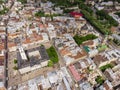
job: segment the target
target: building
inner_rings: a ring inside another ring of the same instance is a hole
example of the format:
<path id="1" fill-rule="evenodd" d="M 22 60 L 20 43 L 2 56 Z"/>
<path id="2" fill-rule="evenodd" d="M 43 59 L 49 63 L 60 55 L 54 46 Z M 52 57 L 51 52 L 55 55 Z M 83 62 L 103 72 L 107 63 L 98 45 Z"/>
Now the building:
<path id="1" fill-rule="evenodd" d="M 29 80 L 18 85 L 18 89 L 16 90 L 35 90 L 33 89 L 38 90 L 46 90 L 50 89 L 61 90 L 72 90 L 71 86 L 73 82 L 72 83 L 72 79 L 69 73 L 68 72 L 66 67 L 62 67 L 58 70 L 52 71 L 53 72 L 48 72 L 46 76 L 42 75 L 43 76 L 39 76 Z"/>
<path id="2" fill-rule="evenodd" d="M 2 65 L 0 65 L 0 90 L 5 90 L 4 83 L 5 76 L 4 75 L 4 66 Z"/>
<path id="3" fill-rule="evenodd" d="M 109 68 L 105 70 L 104 74 L 111 83 L 108 82 L 109 85 L 108 85 L 110 89 L 110 90 L 114 90 L 111 88 L 118 89 L 120 85 L 120 69 L 119 71 L 120 67 L 119 59 L 115 60 L 117 61 L 110 63 L 115 65 L 112 67 L 114 68 Z M 106 83 L 107 83 L 107 82 L 106 81 Z"/>
<path id="4" fill-rule="evenodd" d="M 88 68 L 92 70 L 93 70 L 97 67 L 96 66 L 93 61 L 89 58 L 85 58 L 87 59 L 83 59 L 73 64 L 69 65 L 69 69 L 73 76 L 75 81 L 78 82 L 84 78 L 86 77 L 87 79 L 86 74 L 88 74 L 87 71 Z"/>
<path id="5" fill-rule="evenodd" d="M 98 54 L 99 51 L 98 51 L 97 47 L 100 43 L 100 39 L 98 37 L 97 39 L 91 40 L 84 42 L 83 43 L 81 46 L 82 46 L 87 53 L 88 53 L 89 57 L 92 57 Z"/>
<path id="6" fill-rule="evenodd" d="M 83 16 L 83 14 L 76 12 L 70 12 L 70 15 L 76 18 L 79 18 Z"/>
<path id="7" fill-rule="evenodd" d="M 79 83 L 80 90 L 94 90 L 92 86 L 91 86 L 89 82 L 86 81 L 84 82 L 80 84 Z"/>
<path id="8" fill-rule="evenodd" d="M 21 47 L 19 48 L 19 52 L 17 54 L 18 66 L 19 70 L 21 73 L 22 74 L 36 69 L 47 66 L 48 64 L 49 58 L 45 48 L 42 44 L 40 47 L 33 48 L 31 49 L 25 50 Z"/>
<path id="9" fill-rule="evenodd" d="M 112 35 L 114 39 L 118 40 L 120 43 L 120 36 L 116 34 L 114 34 Z"/>
<path id="10" fill-rule="evenodd" d="M 114 50 L 110 50 L 102 53 L 95 56 L 93 60 L 96 64 L 99 68 L 100 67 L 109 63 L 112 61 L 114 61 L 118 59 L 119 57 L 120 59 L 120 51 L 116 49 Z"/>
<path id="11" fill-rule="evenodd" d="M 99 90 L 114 90 L 112 85 L 111 82 L 110 83 L 107 79 L 103 84 L 103 86 L 102 84 L 99 88 Z"/>
<path id="12" fill-rule="evenodd" d="M 55 40 L 55 45 L 58 50 L 58 52 L 59 52 L 61 56 L 64 60 L 66 64 L 67 65 L 68 65 L 81 59 L 85 58 L 87 55 L 87 54 L 83 49 L 78 46 L 70 34 L 64 34 L 64 36 L 60 38 L 56 39 Z"/>

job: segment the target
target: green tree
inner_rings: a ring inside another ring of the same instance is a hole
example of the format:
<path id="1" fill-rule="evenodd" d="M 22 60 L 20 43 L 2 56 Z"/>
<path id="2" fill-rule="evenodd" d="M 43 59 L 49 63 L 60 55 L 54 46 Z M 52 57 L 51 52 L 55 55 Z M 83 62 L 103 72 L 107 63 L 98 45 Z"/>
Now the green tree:
<path id="1" fill-rule="evenodd" d="M 4 3 L 4 1 L 2 0 L 0 0 L 0 4 Z"/>
<path id="2" fill-rule="evenodd" d="M 82 44 L 84 41 L 91 40 L 98 38 L 98 37 L 93 34 L 89 34 L 85 36 L 80 36 L 76 35 L 73 37 L 75 41 L 78 45 Z"/>
<path id="3" fill-rule="evenodd" d="M 114 13 L 120 17 L 120 12 L 119 12 Z"/>
<path id="4" fill-rule="evenodd" d="M 82 13 L 87 20 L 87 22 L 88 20 L 90 24 L 97 30 L 101 33 L 105 35 L 107 34 L 111 34 L 111 31 L 107 28 L 104 27 L 104 24 L 101 24 L 99 20 L 95 17 L 91 15 L 88 11 L 84 10 L 81 10 Z"/>
<path id="5" fill-rule="evenodd" d="M 112 64 L 108 64 L 103 66 L 102 67 L 101 65 L 100 70 L 104 72 L 105 70 L 109 68 L 113 68 L 113 65 Z"/>
<path id="6" fill-rule="evenodd" d="M 17 59 L 14 59 L 14 64 L 17 64 Z"/>
<path id="7" fill-rule="evenodd" d="M 14 70 L 18 70 L 18 67 L 16 66 L 13 67 Z"/>
<path id="8" fill-rule="evenodd" d="M 88 13 L 92 15 L 93 14 L 93 10 L 85 4 L 84 3 L 80 3 L 79 6 L 79 8 L 88 12 L 90 12 Z"/>
<path id="9" fill-rule="evenodd" d="M 48 67 L 52 67 L 54 64 L 52 60 L 48 61 Z"/>
<path id="10" fill-rule="evenodd" d="M 100 76 L 98 76 L 95 80 L 99 85 L 100 83 L 100 85 L 104 83 L 104 79 Z"/>
<path id="11" fill-rule="evenodd" d="M 27 2 L 27 0 L 17 0 L 23 4 L 26 4 Z"/>
<path id="12" fill-rule="evenodd" d="M 42 11 L 37 11 L 39 12 L 35 13 L 36 18 L 37 17 L 41 17 L 45 16 L 44 12 Z"/>
<path id="13" fill-rule="evenodd" d="M 3 6 L 3 10 L 0 10 L 0 15 L 2 15 L 6 14 L 9 10 L 8 8 L 4 7 Z"/>
<path id="14" fill-rule="evenodd" d="M 97 13 L 97 15 L 102 21 L 104 19 L 108 21 L 111 26 L 118 26 L 119 25 L 118 22 L 113 19 L 112 16 L 108 15 L 108 13 L 107 13 L 103 10 L 97 10 L 96 15 Z"/>

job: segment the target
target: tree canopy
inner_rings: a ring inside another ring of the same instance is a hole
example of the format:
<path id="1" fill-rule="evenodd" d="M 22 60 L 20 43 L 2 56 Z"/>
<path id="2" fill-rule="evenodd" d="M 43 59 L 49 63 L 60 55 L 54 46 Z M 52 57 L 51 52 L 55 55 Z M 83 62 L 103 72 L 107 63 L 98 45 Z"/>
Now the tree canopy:
<path id="1" fill-rule="evenodd" d="M 114 13 L 120 17 L 120 12 L 119 12 Z"/>
<path id="2" fill-rule="evenodd" d="M 106 26 L 105 24 L 100 22 L 96 16 L 94 14 L 92 9 L 88 6 L 83 3 L 80 3 L 79 6 L 80 10 L 81 8 L 81 13 L 82 13 L 84 18 L 86 18 L 93 27 L 101 33 L 105 35 L 107 34 L 111 34 L 111 32 L 107 26 L 106 28 L 107 24 Z"/>
<path id="3" fill-rule="evenodd" d="M 102 84 L 104 81 L 104 79 L 100 76 L 98 76 L 95 80 L 98 84 Z"/>
<path id="4" fill-rule="evenodd" d="M 103 10 L 99 10 L 101 11 L 97 10 L 96 14 L 98 14 L 96 15 L 100 17 L 100 19 L 104 20 L 102 19 L 106 19 L 109 23 L 111 26 L 111 27 L 114 26 L 118 26 L 119 25 L 118 22 L 113 19 L 112 16 L 108 15 L 108 13 L 107 13 Z"/>
<path id="5" fill-rule="evenodd" d="M 14 59 L 14 64 L 17 64 L 17 59 Z"/>
<path id="6" fill-rule="evenodd" d="M 75 41 L 78 45 L 81 45 L 84 41 L 91 40 L 98 38 L 98 37 L 93 34 L 89 34 L 85 36 L 82 36 L 76 35 L 73 37 Z"/>
<path id="7" fill-rule="evenodd" d="M 113 65 L 112 64 L 108 64 L 103 66 L 102 67 L 101 65 L 100 70 L 104 72 L 105 70 L 109 68 L 113 68 Z"/>
<path id="8" fill-rule="evenodd" d="M 27 0 L 17 0 L 23 4 L 26 4 L 27 2 Z"/>
<path id="9" fill-rule="evenodd" d="M 8 8 L 4 7 L 3 6 L 3 10 L 0 10 L 0 15 L 2 15 L 6 14 L 9 10 Z"/>

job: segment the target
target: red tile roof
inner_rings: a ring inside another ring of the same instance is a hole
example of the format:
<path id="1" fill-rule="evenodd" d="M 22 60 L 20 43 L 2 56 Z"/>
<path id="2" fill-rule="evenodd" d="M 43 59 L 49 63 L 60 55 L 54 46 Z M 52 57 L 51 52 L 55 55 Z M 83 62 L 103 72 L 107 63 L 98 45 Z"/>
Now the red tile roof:
<path id="1" fill-rule="evenodd" d="M 0 44 L 0 51 L 4 49 L 4 44 Z"/>
<path id="2" fill-rule="evenodd" d="M 17 45 L 13 42 L 8 42 L 8 46 L 9 48 L 14 47 Z"/>
<path id="3" fill-rule="evenodd" d="M 83 16 L 83 14 L 76 12 L 70 12 L 70 15 L 74 17 L 78 16 L 77 17 Z"/>
<path id="4" fill-rule="evenodd" d="M 76 81 L 79 81 L 81 79 L 80 76 L 80 75 L 72 64 L 71 66 L 70 64 L 69 68 L 74 77 Z"/>

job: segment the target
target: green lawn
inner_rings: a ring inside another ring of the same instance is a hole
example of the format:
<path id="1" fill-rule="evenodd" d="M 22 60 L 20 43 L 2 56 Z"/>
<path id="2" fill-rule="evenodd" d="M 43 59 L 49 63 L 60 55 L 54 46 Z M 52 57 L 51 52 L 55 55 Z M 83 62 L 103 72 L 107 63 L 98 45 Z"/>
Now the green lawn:
<path id="1" fill-rule="evenodd" d="M 54 64 L 52 60 L 48 61 L 48 67 L 52 67 Z"/>
<path id="2" fill-rule="evenodd" d="M 101 51 L 102 51 L 108 48 L 107 45 L 100 45 L 99 47 L 98 45 L 98 50 Z"/>
<path id="3" fill-rule="evenodd" d="M 54 63 L 58 63 L 59 59 L 56 51 L 54 47 L 52 45 L 48 50 L 47 48 L 47 52 L 51 61 Z M 52 63 L 50 62 L 49 62 L 50 64 Z"/>

